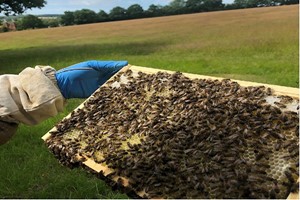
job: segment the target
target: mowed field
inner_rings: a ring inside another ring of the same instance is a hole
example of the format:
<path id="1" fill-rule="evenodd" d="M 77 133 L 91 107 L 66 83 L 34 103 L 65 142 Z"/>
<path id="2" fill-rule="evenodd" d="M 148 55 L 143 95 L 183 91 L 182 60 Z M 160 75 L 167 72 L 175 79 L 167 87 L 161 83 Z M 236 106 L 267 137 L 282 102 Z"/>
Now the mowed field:
<path id="1" fill-rule="evenodd" d="M 0 74 L 18 73 L 26 67 L 38 65 L 50 65 L 57 69 L 79 62 L 92 59 L 105 60 L 128 60 L 130 64 L 149 67 L 236 79 L 294 87 L 299 87 L 299 45 L 298 34 L 299 14 L 298 5 L 265 8 L 258 8 L 173 16 L 134 20 L 35 30 L 29 30 L 0 34 Z M 21 125 L 15 137 L 8 143 L 0 147 L 0 198 L 127 198 L 127 196 L 113 191 L 103 182 L 81 169 L 69 169 L 60 165 L 46 147 L 40 138 L 47 132 L 60 120 L 81 103 L 83 100 L 74 99 L 69 101 L 68 105 L 63 113 L 36 126 L 32 127 Z"/>

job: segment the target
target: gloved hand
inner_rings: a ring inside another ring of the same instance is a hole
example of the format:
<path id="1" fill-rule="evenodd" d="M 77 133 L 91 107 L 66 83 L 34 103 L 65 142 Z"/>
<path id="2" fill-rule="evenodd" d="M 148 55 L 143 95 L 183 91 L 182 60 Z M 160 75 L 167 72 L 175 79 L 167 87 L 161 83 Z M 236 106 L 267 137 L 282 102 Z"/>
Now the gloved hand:
<path id="1" fill-rule="evenodd" d="M 92 93 L 123 67 L 129 63 L 126 61 L 100 61 L 92 60 L 90 61 L 82 62 L 57 71 L 55 76 L 56 76 L 58 86 L 62 94 L 66 99 L 73 98 L 85 98 L 89 97 Z"/>

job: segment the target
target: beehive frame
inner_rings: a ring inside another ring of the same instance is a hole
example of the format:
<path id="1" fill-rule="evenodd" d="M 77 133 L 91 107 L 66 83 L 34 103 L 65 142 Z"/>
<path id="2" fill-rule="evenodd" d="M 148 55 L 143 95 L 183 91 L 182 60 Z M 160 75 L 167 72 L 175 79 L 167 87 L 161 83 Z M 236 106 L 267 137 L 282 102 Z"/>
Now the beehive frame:
<path id="1" fill-rule="evenodd" d="M 299 99 L 299 92 L 297 88 L 293 88 L 280 86 L 264 84 L 252 82 L 242 81 L 237 80 L 233 80 L 231 81 L 235 81 L 238 83 L 242 86 L 246 87 L 247 86 L 259 86 L 264 85 L 265 87 L 269 87 L 273 89 L 274 90 L 273 94 L 276 95 L 287 95 L 297 99 Z M 82 163 L 87 166 L 89 168 L 98 173 L 100 172 L 105 176 L 111 173 L 111 169 L 99 164 L 90 159 L 88 159 Z M 128 66 L 124 67 L 121 71 L 124 71 L 130 68 L 133 71 L 138 72 L 140 71 L 146 73 L 153 74 L 151 73 L 156 73 L 159 71 L 170 73 L 174 73 L 175 72 L 165 70 L 161 70 L 155 69 L 128 65 Z M 193 74 L 183 73 L 186 77 L 188 77 L 192 79 L 196 78 L 201 79 L 215 79 L 220 80 L 224 78 L 221 78 L 207 76 L 197 75 Z M 48 132 L 48 133 L 44 135 L 42 139 L 45 140 L 51 136 L 51 132 L 55 130 L 55 127 Z M 297 197 L 298 194 L 290 194 L 288 198 L 288 199 L 292 199 Z M 124 179 L 123 182 L 125 188 L 128 184 L 128 180 Z M 84 104 L 83 102 L 77 109 L 82 108 Z M 138 193 L 137 196 L 138 194 L 141 198 L 143 195 L 143 193 Z M 118 177 L 114 177 L 115 181 L 117 181 Z M 66 118 L 70 118 L 69 114 Z"/>

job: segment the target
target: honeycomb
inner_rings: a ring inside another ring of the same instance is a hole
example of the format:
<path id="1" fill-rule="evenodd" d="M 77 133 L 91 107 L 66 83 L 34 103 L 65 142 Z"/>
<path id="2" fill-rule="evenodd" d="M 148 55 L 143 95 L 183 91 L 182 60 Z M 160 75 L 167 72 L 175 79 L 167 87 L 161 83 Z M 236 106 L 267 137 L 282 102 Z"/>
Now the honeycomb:
<path id="1" fill-rule="evenodd" d="M 85 103 L 83 107 L 72 112 L 70 117 L 61 121 L 51 133 L 51 137 L 46 140 L 46 144 L 62 164 L 73 167 L 89 159 L 112 170 L 108 177 L 144 198 L 234 198 L 239 199 L 246 198 L 285 198 L 292 192 L 297 191 L 298 185 L 297 180 L 299 176 L 299 133 L 298 100 L 285 96 L 275 96 L 270 88 L 260 87 L 242 87 L 237 83 L 230 80 L 190 79 L 179 73 L 170 74 L 160 72 L 153 74 L 138 73 L 128 70 L 118 74 L 93 94 Z M 129 182 L 124 184 L 124 179 Z"/>

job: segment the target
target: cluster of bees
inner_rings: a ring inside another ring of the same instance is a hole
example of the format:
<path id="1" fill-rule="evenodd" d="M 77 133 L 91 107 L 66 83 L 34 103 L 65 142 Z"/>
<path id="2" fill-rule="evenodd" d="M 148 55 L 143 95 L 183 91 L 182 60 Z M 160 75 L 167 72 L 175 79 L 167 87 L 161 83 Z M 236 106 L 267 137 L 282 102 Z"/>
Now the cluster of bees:
<path id="1" fill-rule="evenodd" d="M 51 136 L 46 142 L 49 148 L 62 163 L 72 167 L 88 158 L 113 170 L 108 176 L 112 178 L 116 176 L 128 179 L 130 188 L 137 193 L 144 194 L 145 198 L 263 198 L 286 198 L 291 192 L 295 192 L 298 187 L 297 180 L 299 176 L 299 118 L 297 112 L 291 111 L 283 111 L 284 105 L 294 100 L 289 97 L 282 97 L 278 105 L 269 105 L 265 98 L 272 95 L 271 88 L 259 87 L 241 87 L 238 83 L 228 80 L 190 79 L 179 73 L 170 74 L 159 72 L 155 74 L 135 73 L 128 70 L 118 74 L 93 94 L 85 103 L 83 107 L 72 112 L 71 117 L 64 119 L 56 126 L 56 130 L 51 132 Z M 120 178 L 118 184 L 123 184 Z"/>

